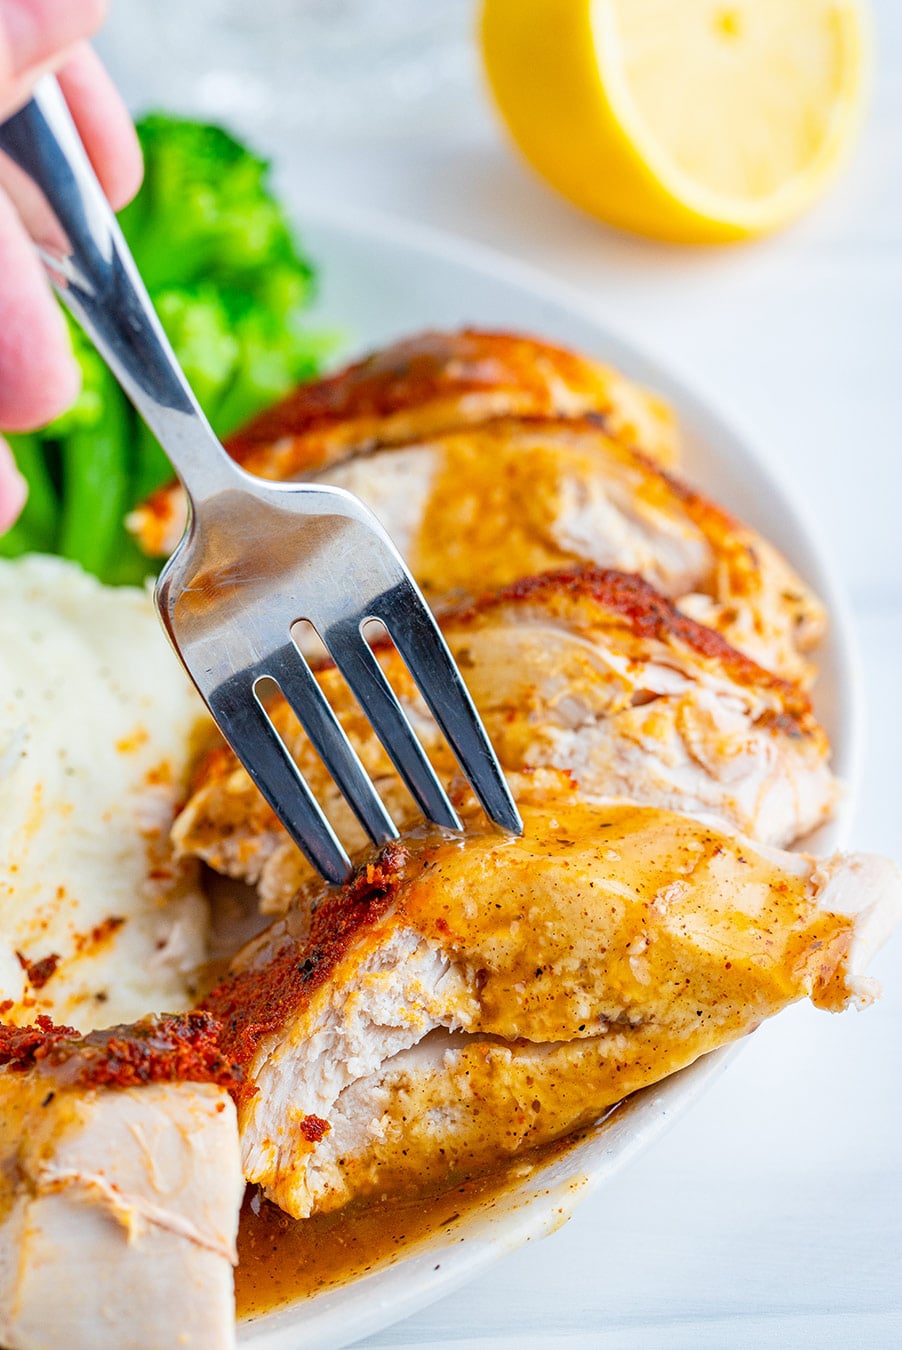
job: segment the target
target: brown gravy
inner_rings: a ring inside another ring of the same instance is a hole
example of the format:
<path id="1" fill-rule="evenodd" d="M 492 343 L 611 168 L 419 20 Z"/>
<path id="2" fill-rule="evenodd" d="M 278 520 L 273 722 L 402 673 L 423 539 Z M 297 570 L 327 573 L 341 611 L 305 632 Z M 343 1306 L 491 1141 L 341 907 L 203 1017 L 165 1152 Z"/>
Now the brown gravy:
<path id="1" fill-rule="evenodd" d="M 419 1244 L 443 1232 L 450 1243 L 458 1226 L 476 1209 L 491 1208 L 493 1202 L 520 1185 L 545 1164 L 565 1154 L 585 1136 L 584 1132 L 515 1158 L 505 1168 L 482 1177 L 470 1179 L 432 1196 L 395 1197 L 355 1202 L 341 1210 L 296 1221 L 266 1200 L 246 1197 L 241 1216 L 238 1240 L 239 1264 L 235 1273 L 236 1311 L 238 1319 L 252 1319 L 316 1295 L 411 1255 Z"/>

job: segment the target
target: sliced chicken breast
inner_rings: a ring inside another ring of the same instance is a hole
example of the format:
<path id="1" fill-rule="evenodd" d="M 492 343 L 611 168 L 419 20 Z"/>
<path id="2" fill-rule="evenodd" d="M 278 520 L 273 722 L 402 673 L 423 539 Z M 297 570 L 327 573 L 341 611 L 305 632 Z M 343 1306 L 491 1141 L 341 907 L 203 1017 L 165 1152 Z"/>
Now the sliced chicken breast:
<path id="1" fill-rule="evenodd" d="M 309 476 L 315 481 L 343 487 L 363 499 L 383 522 L 432 604 L 439 607 L 547 570 L 586 564 L 639 574 L 694 617 L 719 631 L 735 646 L 785 678 L 809 683 L 814 673 L 807 655 L 823 635 L 826 620 L 821 602 L 769 542 L 636 449 L 617 441 L 590 420 L 508 418 L 351 458 Z"/>
<path id="2" fill-rule="evenodd" d="M 379 516 L 432 603 L 439 605 L 545 571 L 583 563 L 637 574 L 767 668 L 793 680 L 807 680 L 812 672 L 806 656 L 825 631 L 825 615 L 820 601 L 766 540 L 640 452 L 616 441 L 588 421 L 533 421 L 508 419 L 346 462 L 318 475 L 316 480 L 342 486 L 362 498 Z"/>
<path id="3" fill-rule="evenodd" d="M 386 347 L 324 379 L 306 383 L 230 438 L 228 451 L 251 472 L 270 479 L 302 478 L 354 455 L 510 415 L 576 417 L 595 413 L 611 436 L 640 448 L 667 465 L 678 458 L 678 437 L 673 415 L 663 401 L 606 365 L 551 344 L 513 334 L 465 330 L 457 333 L 427 332 Z M 180 487 L 163 488 L 132 516 L 131 525 L 145 550 L 154 555 L 172 552 L 185 525 L 185 505 Z"/>
<path id="4" fill-rule="evenodd" d="M 223 1050 L 246 1069 L 237 1095 L 245 1177 L 297 1218 L 375 1190 L 450 1181 L 587 1122 L 625 1095 L 684 1066 L 803 996 L 831 1011 L 869 1000 L 875 991 L 861 973 L 871 951 L 902 913 L 902 873 L 880 859 L 840 856 L 825 863 L 756 846 L 722 826 L 622 801 L 587 805 L 564 797 L 544 804 L 522 803 L 525 833 L 518 839 L 473 829 L 463 838 L 416 832 L 383 850 L 340 893 L 321 886 L 244 952 L 204 1005 L 223 1025 Z"/>
<path id="5" fill-rule="evenodd" d="M 225 1350 L 234 1344 L 233 1276 L 239 1210 L 243 1193 L 235 1109 L 226 1087 L 235 1080 L 221 1059 L 212 1022 L 199 1013 L 81 1037 L 42 1018 L 42 1027 L 0 1028 L 0 1173 L 0 1342 L 11 1350 L 170 1350 L 177 1345 L 195 1350 Z"/>
<path id="6" fill-rule="evenodd" d="M 617 795 L 676 810 L 712 812 L 762 842 L 787 845 L 822 823 L 832 810 L 838 789 L 828 764 L 829 745 L 804 692 L 765 671 L 729 646 L 719 635 L 692 622 L 639 578 L 586 567 L 532 578 L 445 614 L 440 622 L 453 655 L 464 675 L 504 768 L 511 773 L 550 768 L 568 772 L 580 798 Z M 258 885 L 265 910 L 280 912 L 311 870 L 230 750 L 219 741 L 200 763 L 189 800 L 172 833 L 179 853 L 200 857 L 217 870 Z M 316 676 L 396 821 L 405 829 L 415 824 L 416 808 L 342 678 L 329 666 Z M 271 704 L 272 719 L 319 801 L 325 805 L 342 838 L 356 849 L 366 845 L 362 831 L 284 700 Z M 380 662 L 444 781 L 451 782 L 458 768 L 395 648 L 384 643 L 378 650 Z"/>

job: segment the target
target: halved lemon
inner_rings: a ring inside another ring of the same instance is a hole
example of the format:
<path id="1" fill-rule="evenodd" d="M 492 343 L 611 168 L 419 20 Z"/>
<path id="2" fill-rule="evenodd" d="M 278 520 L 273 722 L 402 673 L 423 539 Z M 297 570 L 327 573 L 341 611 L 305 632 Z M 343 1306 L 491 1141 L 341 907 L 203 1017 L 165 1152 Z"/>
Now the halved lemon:
<path id="1" fill-rule="evenodd" d="M 868 15 L 860 0 L 520 0 L 482 0 L 481 39 L 485 64 L 497 103 L 517 144 L 536 170 L 573 202 L 613 225 L 658 238 L 689 242 L 724 241 L 771 232 L 789 222 L 821 195 L 847 153 L 860 124 L 867 83 L 869 43 Z"/>

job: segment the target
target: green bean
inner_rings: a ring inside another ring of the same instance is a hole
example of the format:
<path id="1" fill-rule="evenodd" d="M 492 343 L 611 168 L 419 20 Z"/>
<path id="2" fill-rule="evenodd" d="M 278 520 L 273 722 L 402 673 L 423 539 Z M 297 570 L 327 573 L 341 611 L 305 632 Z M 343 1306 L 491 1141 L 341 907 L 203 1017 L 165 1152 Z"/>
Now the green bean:
<path id="1" fill-rule="evenodd" d="M 29 552 L 54 552 L 56 543 L 60 505 L 48 468 L 46 444 L 39 433 L 12 436 L 8 438 L 20 471 L 28 484 L 28 498 L 20 519 L 0 538 L 0 556 L 10 558 Z"/>
<path id="2" fill-rule="evenodd" d="M 73 427 L 61 444 L 63 475 L 63 502 L 58 549 L 60 554 L 77 562 L 88 571 L 103 577 L 121 537 L 121 522 L 128 505 L 129 479 L 129 443 L 134 432 L 133 415 L 124 395 L 110 374 L 104 385 L 102 415 L 94 425 Z"/>

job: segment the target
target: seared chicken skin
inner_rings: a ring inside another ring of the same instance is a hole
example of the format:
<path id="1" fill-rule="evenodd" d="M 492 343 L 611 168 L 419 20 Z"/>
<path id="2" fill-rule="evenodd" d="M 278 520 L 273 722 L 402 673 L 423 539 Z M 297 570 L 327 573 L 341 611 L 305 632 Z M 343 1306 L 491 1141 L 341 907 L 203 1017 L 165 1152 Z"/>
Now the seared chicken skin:
<path id="1" fill-rule="evenodd" d="M 0 1027 L 0 1161 L 0 1342 L 10 1350 L 170 1350 L 226 1350 L 234 1344 L 233 1268 L 239 1211 L 243 1192 L 235 1109 L 227 1089 L 235 1077 L 221 1058 L 212 1021 L 199 1013 L 91 1034 L 84 1039 L 43 1019 L 41 1027 Z"/>
<path id="2" fill-rule="evenodd" d="M 542 805 L 523 803 L 524 834 L 520 839 L 474 830 L 465 837 L 417 833 L 389 846 L 340 893 L 321 887 L 246 950 L 204 1004 L 223 1025 L 223 1050 L 246 1069 L 237 1093 L 245 1176 L 297 1218 L 369 1193 L 447 1183 L 592 1121 L 611 1104 L 744 1033 L 788 1003 L 805 996 L 829 1011 L 870 1000 L 874 990 L 861 976 L 863 964 L 902 910 L 902 874 L 880 859 L 841 856 L 825 862 L 762 848 L 729 831 L 688 817 L 622 802 L 588 804 L 562 798 Z"/>
<path id="3" fill-rule="evenodd" d="M 569 772 L 580 797 L 620 795 L 673 810 L 712 812 L 756 839 L 785 846 L 828 818 L 838 790 L 828 765 L 829 745 L 804 693 L 758 667 L 713 632 L 689 620 L 639 578 L 589 568 L 531 578 L 443 615 L 442 630 L 465 677 L 504 768 L 510 772 L 551 768 Z M 311 871 L 230 750 L 220 742 L 200 763 L 191 797 L 175 824 L 173 837 L 179 853 L 199 856 L 216 869 L 259 886 L 264 909 L 280 912 Z M 415 823 L 415 806 L 344 682 L 330 666 L 316 676 L 393 816 L 403 829 Z M 271 704 L 273 721 L 312 789 L 352 848 L 365 845 L 363 833 L 284 700 Z M 453 779 L 457 766 L 396 650 L 386 643 L 376 649 L 384 670 L 444 781 Z"/>
<path id="4" fill-rule="evenodd" d="M 265 478 L 282 480 L 309 476 L 353 456 L 510 415 L 576 417 L 595 413 L 609 434 L 629 445 L 637 445 L 665 465 L 678 459 L 678 436 L 672 413 L 662 401 L 606 365 L 545 342 L 512 334 L 466 330 L 452 333 L 427 332 L 386 347 L 328 377 L 302 385 L 230 438 L 226 448 L 248 471 Z M 177 484 L 164 488 L 133 514 L 130 524 L 145 551 L 153 555 L 168 554 L 175 546 L 185 525 L 185 499 Z"/>

